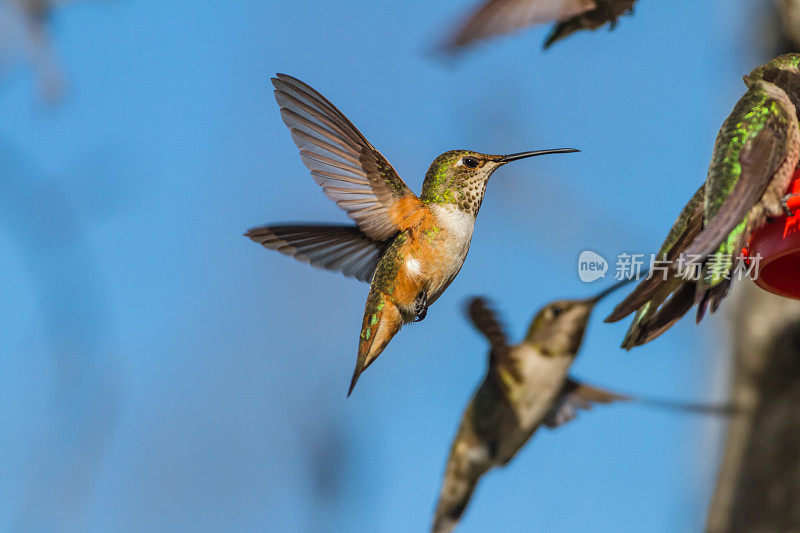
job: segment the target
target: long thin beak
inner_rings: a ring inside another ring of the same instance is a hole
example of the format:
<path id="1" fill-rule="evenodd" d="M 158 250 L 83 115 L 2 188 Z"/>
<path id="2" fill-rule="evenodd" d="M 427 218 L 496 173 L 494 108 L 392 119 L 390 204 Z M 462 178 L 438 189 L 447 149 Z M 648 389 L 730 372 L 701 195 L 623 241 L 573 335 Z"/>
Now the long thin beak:
<path id="1" fill-rule="evenodd" d="M 551 149 L 531 151 L 517 153 L 499 157 L 496 161 L 502 163 L 506 163 L 526 158 L 543 155 L 551 154 L 580 152 L 580 150 L 572 148 L 560 148 L 556 149 Z"/>
<path id="2" fill-rule="evenodd" d="M 606 289 L 595 296 L 588 299 L 587 301 L 593 305 L 596 304 L 617 290 L 634 281 L 637 281 L 646 277 L 647 275 L 647 271 L 643 271 L 638 277 L 633 277 L 628 279 L 624 279 Z"/>

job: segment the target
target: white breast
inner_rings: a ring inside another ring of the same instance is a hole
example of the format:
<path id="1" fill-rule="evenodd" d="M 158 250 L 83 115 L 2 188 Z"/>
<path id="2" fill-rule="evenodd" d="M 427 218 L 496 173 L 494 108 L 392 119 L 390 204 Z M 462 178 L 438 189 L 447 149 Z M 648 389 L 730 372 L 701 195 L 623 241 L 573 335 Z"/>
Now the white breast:
<path id="1" fill-rule="evenodd" d="M 474 229 L 475 218 L 469 213 L 465 213 L 454 206 L 433 205 L 432 209 L 440 225 L 447 230 L 448 238 L 446 245 L 450 247 L 460 255 L 466 257 L 470 244 Z"/>
<path id="2" fill-rule="evenodd" d="M 518 362 L 517 370 L 523 375 L 525 386 L 518 390 L 525 396 L 516 398 L 518 402 L 521 427 L 530 427 L 540 421 L 546 415 L 563 385 L 573 361 L 573 357 L 551 357 L 543 356 L 531 346 L 523 344 L 516 347 L 512 353 L 512 357 Z"/>
<path id="3" fill-rule="evenodd" d="M 457 275 L 462 267 L 468 253 L 474 228 L 475 219 L 471 214 L 463 212 L 454 206 L 433 205 L 432 210 L 438 223 L 445 231 L 447 237 L 436 244 L 442 247 L 442 256 L 448 259 L 437 265 L 440 271 L 439 280 L 432 280 L 431 293 L 429 299 L 435 299 L 441 294 Z"/>

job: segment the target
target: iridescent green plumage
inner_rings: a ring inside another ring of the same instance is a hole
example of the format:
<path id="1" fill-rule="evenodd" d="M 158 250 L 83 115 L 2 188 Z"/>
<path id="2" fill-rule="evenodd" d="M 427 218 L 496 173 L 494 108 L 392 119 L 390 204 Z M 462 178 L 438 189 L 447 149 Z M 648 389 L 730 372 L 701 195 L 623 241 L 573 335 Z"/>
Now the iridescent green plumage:
<path id="1" fill-rule="evenodd" d="M 458 161 L 465 157 L 479 157 L 482 161 L 487 155 L 465 150 L 452 150 L 441 155 L 434 160 L 430 166 L 423 183 L 420 199 L 424 204 L 449 205 L 456 205 L 462 211 L 476 215 L 482 202 L 487 183 L 483 178 L 472 169 L 467 168 L 462 165 L 458 165 Z M 499 159 L 503 156 L 496 155 L 489 158 Z"/>
<path id="2" fill-rule="evenodd" d="M 741 177 L 742 169 L 739 159 L 742 150 L 747 142 L 759 134 L 770 120 L 778 121 L 785 128 L 787 120 L 782 107 L 771 98 L 761 83 L 757 82 L 736 105 L 732 113 L 723 125 L 718 139 L 708 174 L 705 190 L 704 220 L 710 220 L 715 217 Z M 741 220 L 711 256 L 718 262 L 737 255 L 744 239 L 748 221 L 747 217 Z M 725 281 L 724 273 L 709 272 L 704 278 L 703 284 L 712 287 Z"/>
<path id="3" fill-rule="evenodd" d="M 504 155 L 491 155 L 465 150 L 450 151 L 437 158 L 427 173 L 421 197 L 417 197 L 407 186 L 385 158 L 341 111 L 320 93 L 296 78 L 279 73 L 272 81 L 281 116 L 300 152 L 301 159 L 325 194 L 351 217 L 355 226 L 319 224 L 284 224 L 264 226 L 249 230 L 245 235 L 264 246 L 321 268 L 338 271 L 371 284 L 359 335 L 357 361 L 348 394 L 352 391 L 360 375 L 381 353 L 403 324 L 424 319 L 429 306 L 443 293 L 458 274 L 467 256 L 477 215 L 488 181 L 496 169 L 510 162 L 543 154 L 576 152 L 575 149 L 540 150 Z"/>
<path id="4" fill-rule="evenodd" d="M 748 88 L 720 129 L 705 182 L 684 208 L 656 257 L 672 264 L 666 279 L 658 274 L 640 283 L 606 320 L 616 321 L 635 311 L 635 316 L 622 345 L 628 349 L 650 341 L 665 331 L 696 303 L 698 322 L 709 308 L 714 312 L 728 291 L 739 254 L 752 232 L 766 222 L 767 217 L 782 214 L 781 202 L 798 162 L 800 139 L 796 106 L 800 92 L 800 55 L 790 54 L 775 59 L 751 72 L 745 79 Z M 699 276 L 687 279 L 676 266 L 680 260 L 690 261 L 700 266 Z"/>

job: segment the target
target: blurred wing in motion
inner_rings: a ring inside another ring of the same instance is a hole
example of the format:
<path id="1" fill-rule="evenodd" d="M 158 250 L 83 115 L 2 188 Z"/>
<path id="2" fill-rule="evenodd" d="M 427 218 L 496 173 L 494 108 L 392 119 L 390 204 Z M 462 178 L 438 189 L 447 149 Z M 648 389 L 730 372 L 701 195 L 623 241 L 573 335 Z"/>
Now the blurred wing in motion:
<path id="1" fill-rule="evenodd" d="M 610 26 L 610 29 L 614 29 L 619 17 L 628 13 L 632 12 L 634 4 L 637 0 L 596 0 L 598 5 L 595 9 L 581 13 L 556 25 L 556 26 L 547 38 L 544 47 L 547 48 L 556 42 L 578 31 L 585 30 L 594 30 L 604 26 L 607 22 Z"/>
<path id="2" fill-rule="evenodd" d="M 320 225 L 279 225 L 251 229 L 244 235 L 268 248 L 275 250 L 317 267 L 341 272 L 345 275 L 366 282 L 370 281 L 382 253 L 387 243 L 372 240 L 354 226 Z"/>
<path id="3" fill-rule="evenodd" d="M 487 300 L 481 297 L 477 297 L 470 300 L 467 311 L 470 320 L 476 329 L 482 333 L 487 339 L 491 345 L 490 360 L 490 364 L 494 364 L 506 357 L 509 351 L 508 341 L 503 327 L 492 308 L 488 304 Z"/>
<path id="4" fill-rule="evenodd" d="M 441 47 L 448 52 L 456 52 L 478 41 L 513 32 L 532 25 L 553 22 L 557 24 L 544 43 L 545 48 L 577 31 L 586 29 L 594 30 L 608 23 L 614 28 L 619 17 L 632 11 L 635 0 L 488 0 L 482 4 L 460 24 Z"/>
<path id="5" fill-rule="evenodd" d="M 288 75 L 278 74 L 272 81 L 283 120 L 291 132 L 293 140 L 299 149 L 302 160 L 324 192 L 353 218 L 361 231 L 373 240 L 384 241 L 400 230 L 392 216 L 391 209 L 397 200 L 408 197 L 417 200 L 416 196 L 406 185 L 387 161 L 337 108 L 311 87 Z"/>
<path id="6" fill-rule="evenodd" d="M 617 394 L 581 383 L 569 377 L 564 385 L 562 391 L 544 422 L 549 428 L 556 428 L 572 420 L 576 417 L 578 409 L 590 410 L 595 404 L 606 404 L 618 401 L 629 401 L 629 397 Z"/>
<path id="7" fill-rule="evenodd" d="M 488 0 L 481 5 L 471 13 L 444 44 L 442 48 L 452 52 L 481 40 L 500 35 L 507 34 L 532 25 L 565 20 L 596 8 L 595 0 Z"/>

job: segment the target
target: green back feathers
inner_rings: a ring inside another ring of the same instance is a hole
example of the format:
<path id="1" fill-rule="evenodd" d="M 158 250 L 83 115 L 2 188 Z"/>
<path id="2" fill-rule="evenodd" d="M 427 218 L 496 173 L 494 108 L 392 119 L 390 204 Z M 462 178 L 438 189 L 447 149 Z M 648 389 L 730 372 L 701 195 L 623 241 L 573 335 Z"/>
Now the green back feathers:
<path id="1" fill-rule="evenodd" d="M 437 157 L 431 164 L 427 172 L 424 180 L 420 197 L 423 203 L 442 204 L 456 203 L 456 197 L 454 192 L 458 184 L 459 178 L 458 173 L 454 171 L 454 167 L 465 152 L 458 150 L 454 150 L 445 153 Z"/>
<path id="2" fill-rule="evenodd" d="M 768 93 L 766 87 L 770 82 L 749 79 L 750 89 L 737 103 L 732 112 L 723 125 L 717 139 L 706 182 L 704 216 L 706 223 L 715 217 L 741 178 L 742 170 L 740 159 L 742 150 L 748 142 L 760 133 L 769 120 L 777 118 L 782 120 L 784 115 L 781 106 Z M 710 266 L 705 270 L 704 283 L 709 286 L 715 286 L 725 280 L 739 253 L 748 225 L 746 216 L 720 244 L 716 251 L 709 258 Z"/>
<path id="3" fill-rule="evenodd" d="M 718 135 L 706 182 L 706 202 L 704 216 L 706 220 L 713 218 L 735 186 L 741 175 L 740 153 L 747 141 L 758 134 L 771 116 L 778 113 L 777 104 L 769 96 L 762 86 L 762 82 L 755 82 L 750 89 L 737 103 L 732 112 L 723 125 Z"/>

